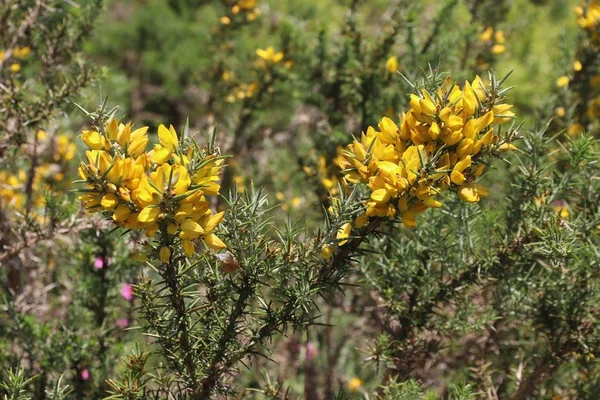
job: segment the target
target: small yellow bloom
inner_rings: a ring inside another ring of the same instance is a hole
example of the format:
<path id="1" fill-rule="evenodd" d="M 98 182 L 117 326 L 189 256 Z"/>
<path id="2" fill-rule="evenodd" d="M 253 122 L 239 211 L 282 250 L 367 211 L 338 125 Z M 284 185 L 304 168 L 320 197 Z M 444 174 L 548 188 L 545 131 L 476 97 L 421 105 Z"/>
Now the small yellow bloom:
<path id="1" fill-rule="evenodd" d="M 388 73 L 392 74 L 397 72 L 399 65 L 398 60 L 396 56 L 393 56 L 387 59 L 385 66 Z"/>
<path id="2" fill-rule="evenodd" d="M 581 71 L 583 67 L 581 62 L 579 60 L 575 60 L 573 66 L 573 70 L 579 72 L 577 71 Z"/>
<path id="3" fill-rule="evenodd" d="M 342 246 L 346 244 L 348 240 L 346 239 L 349 237 L 352 230 L 352 224 L 350 223 L 344 223 L 339 229 L 336 236 L 337 239 L 340 240 L 339 245 Z"/>
<path id="4" fill-rule="evenodd" d="M 505 46 L 502 44 L 494 44 L 496 45 L 492 46 L 491 52 L 496 55 L 505 52 Z"/>
<path id="5" fill-rule="evenodd" d="M 357 377 L 353 377 L 348 383 L 348 390 L 352 392 L 356 392 L 360 390 L 361 389 L 363 385 L 363 381 L 359 378 Z"/>
<path id="6" fill-rule="evenodd" d="M 324 244 L 321 249 L 321 255 L 323 258 L 323 259 L 327 260 L 331 258 L 333 254 L 333 248 L 332 246 L 328 244 Z"/>
<path id="7" fill-rule="evenodd" d="M 228 16 L 224 16 L 220 18 L 220 23 L 223 25 L 229 25 L 231 24 L 231 20 Z"/>
<path id="8" fill-rule="evenodd" d="M 269 63 L 275 64 L 281 61 L 284 57 L 284 56 L 283 52 L 276 52 L 276 50 L 271 46 L 270 46 L 266 48 L 268 49 L 257 49 L 256 52 L 257 56 L 259 57 L 266 62 Z"/>
<path id="9" fill-rule="evenodd" d="M 556 84 L 559 88 L 562 88 L 568 85 L 570 81 L 570 79 L 566 76 L 562 76 L 557 79 Z"/>
<path id="10" fill-rule="evenodd" d="M 566 113 L 566 112 L 564 107 L 558 107 L 557 109 L 556 107 L 555 114 L 559 117 L 564 117 Z"/>
<path id="11" fill-rule="evenodd" d="M 164 246 L 160 248 L 159 254 L 159 258 L 161 262 L 165 264 L 169 264 L 170 263 L 171 251 L 168 247 Z"/>
<path id="12" fill-rule="evenodd" d="M 14 63 L 10 65 L 10 71 L 14 73 L 19 72 L 21 69 L 21 65 L 17 63 Z"/>
<path id="13" fill-rule="evenodd" d="M 487 41 L 491 39 L 493 35 L 494 31 L 493 27 L 489 26 L 480 34 L 479 39 L 482 41 Z"/>

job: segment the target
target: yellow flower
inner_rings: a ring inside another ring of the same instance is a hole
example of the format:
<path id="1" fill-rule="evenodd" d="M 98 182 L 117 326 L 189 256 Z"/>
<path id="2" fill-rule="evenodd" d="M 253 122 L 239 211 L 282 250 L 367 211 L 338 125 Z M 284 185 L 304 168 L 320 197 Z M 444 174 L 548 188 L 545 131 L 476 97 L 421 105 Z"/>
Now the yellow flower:
<path id="1" fill-rule="evenodd" d="M 170 263 L 171 251 L 168 247 L 164 246 L 160 248 L 159 254 L 159 258 L 161 262 L 165 264 L 169 264 Z"/>
<path id="2" fill-rule="evenodd" d="M 385 66 L 388 73 L 392 74 L 397 72 L 399 65 L 398 60 L 396 56 L 393 56 L 387 59 Z"/>
<path id="3" fill-rule="evenodd" d="M 324 244 L 321 249 L 321 255 L 323 258 L 323 259 L 327 260 L 331 258 L 333 254 L 333 246 L 332 246 L 328 244 Z"/>
<path id="4" fill-rule="evenodd" d="M 493 35 L 494 31 L 493 27 L 489 26 L 480 34 L 479 39 L 482 41 L 487 41 L 491 39 Z"/>
<path id="5" fill-rule="evenodd" d="M 19 72 L 21 69 L 21 65 L 17 63 L 14 63 L 10 65 L 10 71 L 14 73 Z"/>
<path id="6" fill-rule="evenodd" d="M 577 71 L 581 71 L 583 67 L 581 62 L 579 60 L 575 60 L 573 66 L 573 70 L 579 72 Z"/>
<path id="7" fill-rule="evenodd" d="M 561 219 L 566 219 L 570 216 L 569 210 L 567 204 L 563 201 L 557 201 L 552 204 L 552 206 L 553 210 L 559 215 Z"/>
<path id="8" fill-rule="evenodd" d="M 354 377 L 348 381 L 348 390 L 352 392 L 356 392 L 360 390 L 361 389 L 363 385 L 363 381 L 359 378 L 358 377 Z"/>
<path id="9" fill-rule="evenodd" d="M 494 36 L 496 43 L 500 44 L 504 44 L 505 43 L 505 39 L 504 32 L 501 30 L 497 30 Z"/>
<path id="10" fill-rule="evenodd" d="M 110 141 L 99 132 L 87 130 L 82 133 L 81 137 L 84 142 L 90 149 L 95 150 L 101 150 L 110 148 Z"/>
<path id="11" fill-rule="evenodd" d="M 237 5 L 241 8 L 246 10 L 250 10 L 254 8 L 256 6 L 257 2 L 257 0 L 239 0 Z"/>
<path id="12" fill-rule="evenodd" d="M 344 223 L 339 229 L 335 238 L 339 240 L 339 245 L 342 246 L 348 242 L 347 238 L 349 237 L 352 229 L 352 224 L 350 223 Z"/>
<path id="13" fill-rule="evenodd" d="M 153 150 L 151 156 L 151 161 L 154 163 L 160 164 L 164 163 L 171 158 L 171 156 L 178 148 L 178 140 L 176 132 L 171 124 L 168 130 L 162 123 L 158 129 L 158 133 L 160 145 L 156 145 Z"/>
<path id="14" fill-rule="evenodd" d="M 559 88 L 562 88 L 568 85 L 570 80 L 567 76 L 562 76 L 557 79 L 556 84 Z"/>
<path id="15" fill-rule="evenodd" d="M 345 172 L 344 180 L 352 184 L 363 183 L 371 190 L 369 196 L 365 201 L 365 213 L 353 221 L 356 227 L 364 226 L 371 217 L 401 218 L 405 226 L 416 227 L 416 217 L 429 209 L 443 206 L 437 195 L 445 190 L 452 189 L 457 191 L 461 199 L 472 202 L 488 195 L 488 191 L 473 182 L 483 173 L 485 165 L 480 162 L 478 156 L 483 149 L 499 142 L 499 136 L 495 134 L 493 125 L 505 123 L 515 115 L 510 110 L 512 105 L 499 102 L 485 106 L 488 96 L 483 82 L 478 76 L 471 82 L 466 82 L 462 90 L 447 79 L 433 94 L 425 90 L 410 96 L 410 109 L 403 115 L 399 126 L 389 118 L 384 117 L 379 124 L 379 132 L 371 126 L 343 152 L 337 165 Z M 511 143 L 504 143 L 499 150 L 515 149 Z M 346 239 L 351 231 L 341 231 Z"/>
<path id="16" fill-rule="evenodd" d="M 465 201 L 470 202 L 478 202 L 481 197 L 486 197 L 489 195 L 489 191 L 483 187 L 479 185 L 475 184 L 467 184 L 460 188 L 458 193 L 460 198 Z"/>
<path id="17" fill-rule="evenodd" d="M 268 49 L 257 49 L 256 52 L 257 56 L 265 62 L 267 63 L 274 64 L 279 63 L 284 57 L 284 56 L 283 52 L 276 52 L 276 50 L 271 46 L 270 46 L 266 48 Z"/>
<path id="18" fill-rule="evenodd" d="M 222 16 L 219 21 L 223 25 L 230 25 L 231 23 L 231 19 L 227 16 Z"/>
<path id="19" fill-rule="evenodd" d="M 496 45 L 492 46 L 491 52 L 496 55 L 505 52 L 505 46 L 502 44 L 494 44 Z"/>

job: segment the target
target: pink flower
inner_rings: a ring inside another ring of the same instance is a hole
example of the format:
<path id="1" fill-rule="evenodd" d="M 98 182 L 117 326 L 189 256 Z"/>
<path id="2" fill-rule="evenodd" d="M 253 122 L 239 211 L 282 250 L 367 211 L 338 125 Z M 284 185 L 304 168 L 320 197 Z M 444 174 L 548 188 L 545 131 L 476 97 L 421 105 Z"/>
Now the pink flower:
<path id="1" fill-rule="evenodd" d="M 85 381 L 86 381 L 90 378 L 90 374 L 88 370 L 89 369 L 85 369 L 81 371 L 81 378 Z"/>
<path id="2" fill-rule="evenodd" d="M 125 300 L 130 301 L 133 299 L 133 286 L 127 283 L 123 283 L 120 292 L 121 295 Z"/>
<path id="3" fill-rule="evenodd" d="M 127 318 L 120 318 L 115 321 L 115 324 L 118 328 L 122 328 L 123 329 L 128 327 L 129 323 L 129 322 Z"/>
<path id="4" fill-rule="evenodd" d="M 310 360 L 317 356 L 319 352 L 318 348 L 316 346 L 313 342 L 308 342 L 306 345 L 306 357 L 309 361 Z"/>
<path id="5" fill-rule="evenodd" d="M 94 263 L 94 267 L 97 269 L 102 269 L 104 266 L 104 260 L 102 257 L 98 256 L 96 256 Z"/>

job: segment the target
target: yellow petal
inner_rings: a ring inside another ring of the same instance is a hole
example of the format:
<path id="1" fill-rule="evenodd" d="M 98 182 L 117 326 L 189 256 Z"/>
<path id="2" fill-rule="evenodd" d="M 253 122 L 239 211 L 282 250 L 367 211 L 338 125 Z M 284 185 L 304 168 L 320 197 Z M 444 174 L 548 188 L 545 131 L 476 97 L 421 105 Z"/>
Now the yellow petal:
<path id="1" fill-rule="evenodd" d="M 385 189 L 377 189 L 371 193 L 371 199 L 379 203 L 383 203 L 388 201 L 391 197 L 390 193 Z"/>
<path id="2" fill-rule="evenodd" d="M 348 238 L 351 232 L 352 228 L 352 227 L 351 223 L 344 223 L 339 229 L 337 233 L 336 238 L 339 240 Z M 339 243 L 340 247 L 347 243 L 348 240 L 341 240 Z"/>
<path id="3" fill-rule="evenodd" d="M 191 257 L 194 253 L 195 251 L 195 247 L 194 243 L 190 240 L 183 240 L 182 243 L 183 248 L 185 253 L 187 257 Z"/>
<path id="4" fill-rule="evenodd" d="M 168 130 L 162 123 L 158 129 L 158 133 L 159 139 L 161 144 L 172 152 L 176 150 L 178 146 L 178 141 L 176 133 L 172 125 Z"/>
<path id="5" fill-rule="evenodd" d="M 181 225 L 182 233 L 181 231 L 180 237 L 183 239 L 194 239 L 205 233 L 205 231 L 200 224 L 190 219 L 186 219 Z"/>
<path id="6" fill-rule="evenodd" d="M 156 207 L 154 207 L 148 206 L 141 210 L 141 211 L 138 216 L 138 221 L 141 222 L 146 223 L 150 223 L 156 221 L 157 218 L 160 213 L 160 209 Z"/>
<path id="7" fill-rule="evenodd" d="M 226 247 L 225 243 L 214 234 L 210 233 L 212 234 L 205 235 L 203 239 L 205 244 L 211 249 L 217 251 L 224 249 Z"/>
<path id="8" fill-rule="evenodd" d="M 117 195 L 113 193 L 109 193 L 109 194 L 104 195 L 101 201 L 101 206 L 106 210 L 112 209 L 116 207 L 118 203 L 118 197 Z"/>
<path id="9" fill-rule="evenodd" d="M 131 212 L 130 208 L 126 205 L 124 204 L 120 204 L 116 209 L 113 215 L 113 220 L 117 222 L 121 222 L 126 220 L 129 216 Z"/>

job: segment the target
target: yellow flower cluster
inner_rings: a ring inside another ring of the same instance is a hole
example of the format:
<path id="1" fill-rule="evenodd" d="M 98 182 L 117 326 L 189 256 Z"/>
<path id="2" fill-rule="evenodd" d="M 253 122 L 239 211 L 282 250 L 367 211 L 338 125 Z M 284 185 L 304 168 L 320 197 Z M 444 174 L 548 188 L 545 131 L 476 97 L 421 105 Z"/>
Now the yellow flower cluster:
<path id="1" fill-rule="evenodd" d="M 13 49 L 12 53 L 12 57 L 18 60 L 24 59 L 28 57 L 32 49 L 28 46 L 20 47 L 18 46 Z M 9 67 L 10 72 L 15 73 L 21 71 L 21 64 L 17 62 L 12 62 Z M 0 50 L 0 60 L 4 59 L 6 54 L 4 50 Z"/>
<path id="2" fill-rule="evenodd" d="M 145 151 L 149 141 L 146 127 L 133 130 L 131 123 L 120 124 L 112 118 L 102 132 L 96 129 L 83 131 L 81 137 L 89 149 L 79 169 L 79 175 L 89 186 L 80 197 L 89 212 L 104 212 L 111 216 L 116 225 L 130 229 L 144 230 L 149 238 L 159 231 L 161 243 L 160 258 L 165 263 L 169 263 L 171 256 L 170 248 L 179 241 L 188 257 L 195 252 L 194 239 L 201 239 L 208 248 L 218 250 L 225 248 L 225 244 L 214 234 L 223 217 L 223 213 L 213 214 L 206 196 L 217 195 L 220 188 L 218 174 L 222 166 L 223 159 L 214 154 L 206 154 L 193 143 L 181 140 L 173 127 L 158 126 L 159 144 L 155 145 L 151 151 Z"/>
<path id="3" fill-rule="evenodd" d="M 231 25 L 233 18 L 244 17 L 248 21 L 254 21 L 260 14 L 260 10 L 257 6 L 257 0 L 239 0 L 232 5 L 229 11 L 228 15 L 225 15 L 220 18 L 221 25 Z"/>
<path id="4" fill-rule="evenodd" d="M 489 26 L 480 34 L 479 39 L 483 42 L 489 43 L 491 46 L 490 50 L 492 54 L 500 54 L 505 52 L 505 40 L 504 31 L 500 30 L 495 31 L 493 27 Z"/>
<path id="5" fill-rule="evenodd" d="M 225 99 L 228 103 L 232 103 L 243 100 L 247 98 L 252 98 L 258 90 L 260 86 L 258 82 L 253 82 L 249 84 L 241 84 L 233 89 L 232 93 L 229 94 Z"/>
<path id="6" fill-rule="evenodd" d="M 355 226 L 360 227 L 371 217 L 395 217 L 399 214 L 404 224 L 410 227 L 416 226 L 416 217 L 427 209 L 442 206 L 437 195 L 446 190 L 456 190 L 461 199 L 468 202 L 475 202 L 488 195 L 488 190 L 474 182 L 483 172 L 485 167 L 480 156 L 492 147 L 497 151 L 516 149 L 511 143 L 503 143 L 495 132 L 493 125 L 507 122 L 515 115 L 510 111 L 511 105 L 502 103 L 501 99 L 495 97 L 478 76 L 471 82 L 466 82 L 462 89 L 447 79 L 433 94 L 423 89 L 420 95 L 412 94 L 409 111 L 403 115 L 399 128 L 394 121 L 386 117 L 382 118 L 378 131 L 371 127 L 348 147 L 340 167 L 344 169 L 346 180 L 351 183 L 362 183 L 369 186 L 370 196 L 366 203 L 366 212 L 355 221 Z"/>
<path id="7" fill-rule="evenodd" d="M 575 12 L 578 16 L 577 23 L 582 29 L 592 30 L 596 28 L 596 26 L 600 25 L 600 3 L 596 0 L 592 0 L 589 4 L 585 9 L 579 6 L 575 7 Z"/>
<path id="8" fill-rule="evenodd" d="M 43 207 L 45 203 L 44 193 L 52 190 L 55 186 L 60 184 L 62 190 L 68 187 L 64 181 L 65 175 L 69 167 L 69 162 L 74 158 L 76 147 L 67 134 L 60 134 L 50 138 L 45 131 L 39 130 L 37 134 L 39 164 L 34 168 L 31 194 L 32 196 L 31 203 L 32 207 Z M 0 170 L 0 209 L 9 209 L 23 212 L 26 201 L 26 188 L 31 172 L 31 165 L 26 165 L 13 171 L 5 170 Z M 30 210 L 30 215 L 35 212 L 35 210 Z"/>

